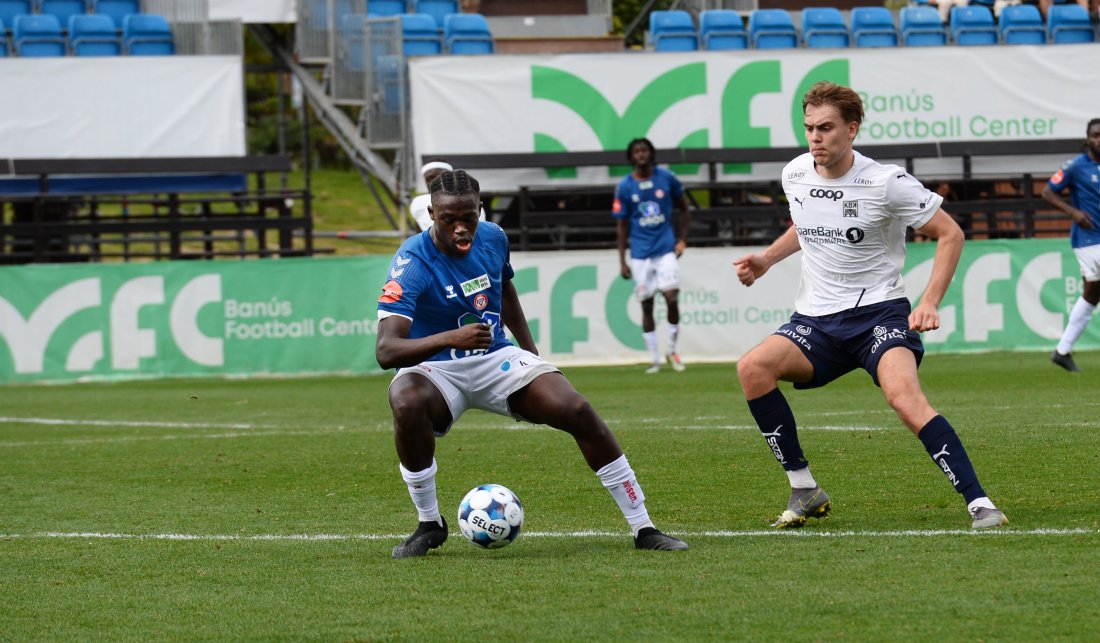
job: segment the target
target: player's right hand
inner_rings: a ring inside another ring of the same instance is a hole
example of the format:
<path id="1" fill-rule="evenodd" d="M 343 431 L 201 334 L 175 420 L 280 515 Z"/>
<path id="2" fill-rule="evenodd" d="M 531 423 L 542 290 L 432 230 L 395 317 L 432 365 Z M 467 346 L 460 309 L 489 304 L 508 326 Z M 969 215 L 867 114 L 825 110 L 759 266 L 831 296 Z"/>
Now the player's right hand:
<path id="1" fill-rule="evenodd" d="M 1072 209 L 1072 217 L 1073 221 L 1083 228 L 1092 230 L 1094 227 L 1088 214 L 1081 210 L 1076 208 Z"/>
<path id="2" fill-rule="evenodd" d="M 628 280 L 632 278 L 632 271 L 629 265 L 625 264 L 621 264 L 620 273 L 623 279 L 628 279 Z"/>
<path id="3" fill-rule="evenodd" d="M 464 350 L 488 348 L 492 342 L 491 325 L 483 323 L 477 323 L 475 324 L 467 324 L 453 331 L 451 344 L 453 348 Z"/>
<path id="4" fill-rule="evenodd" d="M 767 271 L 767 267 L 760 255 L 754 254 L 749 254 L 734 260 L 733 264 L 736 268 L 739 281 L 747 287 L 752 286 L 757 278 L 761 277 Z"/>

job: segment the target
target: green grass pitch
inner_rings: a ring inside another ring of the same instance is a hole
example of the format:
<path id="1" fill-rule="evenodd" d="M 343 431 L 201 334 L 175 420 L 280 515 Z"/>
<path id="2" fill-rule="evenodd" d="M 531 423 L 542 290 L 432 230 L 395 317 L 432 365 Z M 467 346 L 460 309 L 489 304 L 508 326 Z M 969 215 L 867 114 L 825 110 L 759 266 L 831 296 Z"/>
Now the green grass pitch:
<path id="1" fill-rule="evenodd" d="M 437 446 L 439 498 L 453 531 L 446 545 L 421 559 L 391 561 L 390 549 L 415 526 L 415 514 L 398 471 L 385 392 L 389 377 L 168 381 L 0 388 L 0 640 L 329 640 L 875 640 L 1095 640 L 1100 622 L 1100 353 L 1079 354 L 1080 374 L 1066 374 L 1037 352 L 928 356 L 921 371 L 929 400 L 957 427 L 987 491 L 1012 521 L 999 532 L 971 534 L 963 503 L 914 437 L 899 423 L 865 373 L 857 372 L 819 391 L 794 391 L 785 385 L 815 476 L 833 498 L 833 515 L 792 533 L 766 527 L 787 502 L 787 481 L 752 422 L 730 364 L 690 364 L 687 372 L 645 376 L 641 367 L 567 369 L 567 375 L 611 425 L 636 471 L 656 525 L 689 541 L 689 552 L 636 552 L 618 509 L 566 434 L 479 412 L 469 412 Z M 457 505 L 468 489 L 485 482 L 503 483 L 520 495 L 526 510 L 525 534 L 504 550 L 486 551 L 464 542 L 453 523 Z"/>

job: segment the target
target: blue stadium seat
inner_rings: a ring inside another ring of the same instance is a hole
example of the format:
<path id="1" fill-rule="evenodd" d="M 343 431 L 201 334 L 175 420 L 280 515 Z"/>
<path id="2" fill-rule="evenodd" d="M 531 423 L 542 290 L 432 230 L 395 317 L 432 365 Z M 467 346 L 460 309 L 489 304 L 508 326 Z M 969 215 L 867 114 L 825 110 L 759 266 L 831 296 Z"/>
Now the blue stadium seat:
<path id="1" fill-rule="evenodd" d="M 0 19 L 9 29 L 13 27 L 15 17 L 21 15 L 28 15 L 33 13 L 33 8 L 30 0 L 0 0 Z"/>
<path id="2" fill-rule="evenodd" d="M 60 23 L 54 15 L 21 15 L 14 18 L 13 33 L 13 42 L 16 53 L 23 57 L 53 57 L 66 55 L 66 42 L 63 36 Z"/>
<path id="3" fill-rule="evenodd" d="M 998 43 L 998 34 L 991 10 L 984 6 L 973 4 L 966 6 L 954 6 L 950 12 L 950 27 L 952 38 L 958 46 L 994 45 Z"/>
<path id="4" fill-rule="evenodd" d="M 707 50 L 742 50 L 749 48 L 749 38 L 740 14 L 736 11 L 727 9 L 701 11 L 699 18 L 701 48 Z"/>
<path id="5" fill-rule="evenodd" d="M 891 12 L 884 7 L 869 6 L 871 7 L 856 7 L 851 10 L 851 31 L 855 47 L 894 47 L 898 45 L 898 33 Z"/>
<path id="6" fill-rule="evenodd" d="M 782 9 L 756 9 L 751 12 L 749 17 L 748 30 L 752 46 L 759 49 L 785 49 L 798 47 L 798 36 L 791 17 L 787 11 Z"/>
<path id="7" fill-rule="evenodd" d="M 1047 24 L 1049 33 L 1049 42 L 1056 44 L 1087 43 L 1096 42 L 1096 31 L 1089 18 L 1087 10 L 1076 4 L 1057 4 L 1049 7 Z"/>
<path id="8" fill-rule="evenodd" d="M 913 7 L 905 7 L 900 10 L 899 24 L 902 44 L 906 46 L 942 46 L 947 44 L 947 32 L 937 10 L 928 6 L 915 6 Z"/>
<path id="9" fill-rule="evenodd" d="M 402 31 L 403 52 L 407 56 L 430 55 L 437 55 L 442 53 L 442 42 L 435 19 L 431 15 L 425 14 L 402 14 L 400 18 Z"/>
<path id="10" fill-rule="evenodd" d="M 848 48 L 850 39 L 849 32 L 842 15 L 838 9 L 827 7 L 814 7 L 802 9 L 801 24 L 803 43 L 809 48 Z"/>
<path id="11" fill-rule="evenodd" d="M 123 24 L 124 16 L 141 13 L 139 0 L 93 0 L 92 11 L 95 14 L 105 15 L 111 18 L 117 31 L 121 32 Z"/>
<path id="12" fill-rule="evenodd" d="M 445 19 L 447 15 L 460 13 L 459 5 L 457 0 L 416 0 L 415 5 L 414 13 L 430 15 L 436 23 L 437 30 L 442 31 Z"/>
<path id="13" fill-rule="evenodd" d="M 486 20 L 483 15 L 475 13 L 467 14 L 454 14 L 446 16 L 444 23 L 444 45 L 447 53 L 465 55 L 490 54 L 495 52 L 495 45 Z"/>
<path id="14" fill-rule="evenodd" d="M 408 8 L 405 0 L 368 0 L 367 5 L 367 12 L 377 17 L 384 17 L 397 16 L 408 12 Z"/>
<path id="15" fill-rule="evenodd" d="M 85 0 L 38 0 L 38 13 L 45 15 L 54 15 L 62 26 L 66 29 L 71 16 L 83 14 L 87 13 L 87 8 Z"/>
<path id="16" fill-rule="evenodd" d="M 122 43 L 116 32 L 113 20 L 109 16 L 96 14 L 77 14 L 70 17 L 68 30 L 69 36 L 69 49 L 73 56 L 119 56 L 122 52 Z"/>
<path id="17" fill-rule="evenodd" d="M 123 21 L 123 38 L 127 53 L 131 55 L 147 56 L 168 55 L 173 55 L 175 51 L 173 35 L 165 18 L 155 14 L 138 14 L 126 16 Z"/>
<path id="18" fill-rule="evenodd" d="M 1039 9 L 1033 5 L 1024 5 L 1011 5 L 1003 7 L 999 19 L 999 24 L 1001 39 L 1004 44 L 1045 44 L 1047 33 Z"/>
<path id="19" fill-rule="evenodd" d="M 8 57 L 8 52 L 7 37 L 4 35 L 5 31 L 5 26 L 3 20 L 0 20 L 0 57 Z"/>
<path id="20" fill-rule="evenodd" d="M 650 40 L 655 50 L 660 52 L 679 51 L 694 51 L 698 49 L 698 35 L 690 14 L 682 10 L 659 10 L 650 12 L 649 21 L 649 30 Z"/>

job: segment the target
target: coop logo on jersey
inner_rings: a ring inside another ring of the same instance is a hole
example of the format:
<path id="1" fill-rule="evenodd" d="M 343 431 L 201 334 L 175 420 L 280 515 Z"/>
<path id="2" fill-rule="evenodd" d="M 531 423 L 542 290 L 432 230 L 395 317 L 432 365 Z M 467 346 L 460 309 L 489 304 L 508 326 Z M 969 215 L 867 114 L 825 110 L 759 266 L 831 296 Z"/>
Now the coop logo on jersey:
<path id="1" fill-rule="evenodd" d="M 865 233 L 861 229 L 853 227 L 846 230 L 845 233 L 846 238 L 853 244 L 857 244 L 862 241 L 865 237 Z"/>
<path id="2" fill-rule="evenodd" d="M 843 210 L 843 217 L 848 218 L 858 218 L 858 212 L 859 208 L 858 206 L 859 200 L 849 200 L 843 202 L 842 206 Z"/>
<path id="3" fill-rule="evenodd" d="M 812 189 L 809 193 L 810 198 L 821 198 L 836 201 L 842 199 L 845 193 L 841 190 Z"/>
<path id="4" fill-rule="evenodd" d="M 474 307 L 478 310 L 482 310 L 486 308 L 488 304 L 488 297 L 484 293 L 480 293 L 474 298 L 473 303 Z"/>
<path id="5" fill-rule="evenodd" d="M 394 280 L 390 280 L 382 287 L 382 294 L 379 299 L 379 303 L 395 303 L 400 300 L 403 293 L 403 290 L 400 284 Z"/>
<path id="6" fill-rule="evenodd" d="M 465 296 L 469 296 L 479 292 L 490 288 L 490 282 L 487 273 L 462 283 L 461 282 L 460 286 Z"/>

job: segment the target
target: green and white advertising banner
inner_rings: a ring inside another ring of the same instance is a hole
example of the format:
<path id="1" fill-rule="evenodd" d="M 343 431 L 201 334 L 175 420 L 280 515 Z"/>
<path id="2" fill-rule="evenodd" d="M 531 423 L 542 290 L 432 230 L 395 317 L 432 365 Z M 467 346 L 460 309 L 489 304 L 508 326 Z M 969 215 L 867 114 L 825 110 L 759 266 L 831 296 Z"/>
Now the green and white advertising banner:
<path id="1" fill-rule="evenodd" d="M 1096 44 L 1056 46 L 977 47 L 664 53 L 580 54 L 551 56 L 423 57 L 409 61 L 414 137 L 418 154 L 480 154 L 620 150 L 634 137 L 647 136 L 660 148 L 739 148 L 804 146 L 801 97 L 812 83 L 825 79 L 853 87 L 864 98 L 866 117 L 856 145 L 925 142 L 1066 139 L 1082 138 L 1100 100 L 1100 65 L 1082 63 L 1096 58 Z M 480 170 L 475 175 L 486 190 L 513 190 L 518 186 L 588 185 L 614 182 L 627 171 L 624 167 Z M 1052 174 L 1065 158 L 1027 155 L 1023 148 L 1020 156 L 975 158 L 975 173 L 1011 171 Z M 720 166 L 720 178 L 776 180 L 782 164 L 730 164 Z M 917 176 L 962 172 L 959 159 L 917 161 Z M 706 180 L 704 168 L 678 165 L 672 168 L 686 180 Z"/>
<path id="2" fill-rule="evenodd" d="M 109 265 L 38 265 L 0 268 L 0 383 L 208 375 L 235 376 L 381 372 L 374 358 L 377 300 L 387 276 L 389 257 L 230 262 L 173 262 Z M 941 307 L 942 329 L 923 335 L 929 352 L 1050 349 L 1058 339 L 1080 288 L 1077 263 L 1065 239 L 968 242 L 954 281 Z M 516 286 L 541 354 L 558 365 L 637 363 L 649 361 L 641 336 L 640 311 L 629 281 L 621 279 L 615 251 L 513 254 Z M 733 361 L 788 319 L 801 273 L 797 255 L 776 266 L 751 289 L 739 285 L 731 262 L 749 248 L 690 248 L 682 260 L 680 352 L 688 362 Z M 905 278 L 910 297 L 918 296 L 931 272 L 932 243 L 910 243 Z M 1093 324 L 1077 346 L 1088 349 L 1100 346 L 1100 328 Z M 657 316 L 663 330 L 664 309 L 658 297 Z"/>

